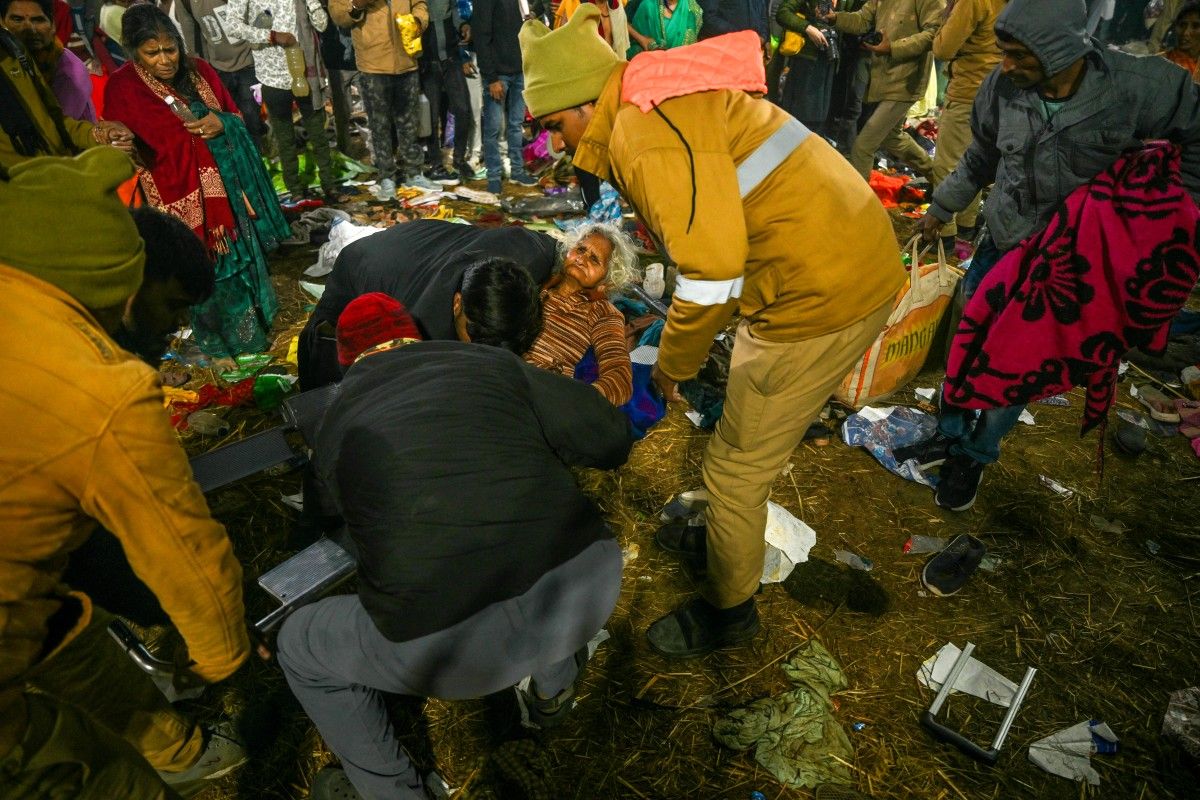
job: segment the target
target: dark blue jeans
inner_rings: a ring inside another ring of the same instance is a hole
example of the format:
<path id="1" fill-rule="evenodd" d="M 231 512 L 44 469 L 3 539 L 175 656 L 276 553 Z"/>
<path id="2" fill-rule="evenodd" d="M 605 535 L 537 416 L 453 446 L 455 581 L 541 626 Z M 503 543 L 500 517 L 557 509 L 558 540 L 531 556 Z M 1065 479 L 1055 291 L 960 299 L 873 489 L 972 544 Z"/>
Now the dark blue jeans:
<path id="1" fill-rule="evenodd" d="M 1016 425 L 1025 405 L 1011 406 L 980 411 L 953 408 L 944 404 L 939 416 L 938 430 L 944 436 L 955 441 L 950 448 L 952 454 L 966 454 L 979 463 L 988 464 L 995 462 L 999 457 L 1001 439 Z M 976 251 L 971 264 L 960 285 L 965 302 L 971 298 L 986 275 L 1003 256 L 989 236 L 984 237 Z"/>
<path id="2" fill-rule="evenodd" d="M 511 174 L 515 176 L 524 172 L 523 149 L 523 127 L 526 108 L 523 98 L 523 74 L 499 75 L 497 80 L 505 86 L 504 98 L 499 103 L 492 98 L 487 83 L 483 87 L 482 132 L 482 146 L 488 182 L 502 179 L 502 162 L 499 146 L 501 116 L 505 119 Z"/>

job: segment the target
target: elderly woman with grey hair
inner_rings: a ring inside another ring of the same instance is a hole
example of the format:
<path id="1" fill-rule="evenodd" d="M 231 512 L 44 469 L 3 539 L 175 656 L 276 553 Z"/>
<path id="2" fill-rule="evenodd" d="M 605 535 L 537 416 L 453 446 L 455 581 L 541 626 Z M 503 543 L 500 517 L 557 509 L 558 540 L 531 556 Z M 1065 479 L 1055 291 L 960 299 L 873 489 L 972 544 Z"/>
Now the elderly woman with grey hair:
<path id="1" fill-rule="evenodd" d="M 595 354 L 599 375 L 592 385 L 607 399 L 618 407 L 629 401 L 632 394 L 632 369 L 626 344 L 623 315 L 607 298 L 638 278 L 638 263 L 632 240 L 612 224 L 590 223 L 580 227 L 560 244 L 560 266 L 542 289 L 544 329 L 524 358 L 529 364 L 571 377 L 590 346 Z"/>

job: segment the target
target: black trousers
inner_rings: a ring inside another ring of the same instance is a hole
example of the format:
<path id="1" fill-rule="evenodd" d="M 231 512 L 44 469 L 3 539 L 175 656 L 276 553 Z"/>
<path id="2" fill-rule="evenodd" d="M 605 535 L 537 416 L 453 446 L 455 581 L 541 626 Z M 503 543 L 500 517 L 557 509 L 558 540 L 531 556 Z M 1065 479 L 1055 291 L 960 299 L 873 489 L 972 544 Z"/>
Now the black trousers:
<path id="1" fill-rule="evenodd" d="M 447 112 L 453 114 L 455 130 L 453 153 L 453 161 L 456 165 L 464 163 L 474 132 L 475 121 L 471 109 L 469 92 L 461 63 L 454 59 L 435 60 L 423 58 L 420 62 L 420 78 L 422 90 L 429 102 L 432 127 L 432 135 L 426 145 L 426 163 L 430 166 L 442 166 L 441 149 L 445 134 Z"/>
<path id="2" fill-rule="evenodd" d="M 261 152 L 264 138 L 268 128 L 261 118 L 261 107 L 255 99 L 252 89 L 253 85 L 259 83 L 252 64 L 235 72 L 216 71 L 225 88 L 229 91 L 244 119 L 245 126 Z"/>

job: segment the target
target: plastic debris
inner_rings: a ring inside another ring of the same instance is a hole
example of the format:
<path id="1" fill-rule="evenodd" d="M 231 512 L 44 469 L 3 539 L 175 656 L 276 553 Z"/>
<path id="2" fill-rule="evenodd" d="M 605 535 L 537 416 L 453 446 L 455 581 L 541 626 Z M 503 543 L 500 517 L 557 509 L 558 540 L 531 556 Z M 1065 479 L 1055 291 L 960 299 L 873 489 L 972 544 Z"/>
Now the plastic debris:
<path id="1" fill-rule="evenodd" d="M 1161 550 L 1161 545 L 1153 540 L 1147 540 L 1145 543 L 1146 550 L 1152 555 L 1158 555 Z"/>
<path id="2" fill-rule="evenodd" d="M 749 796 L 749 800 L 766 800 L 766 796 L 760 791 L 755 790 L 751 792 Z"/>
<path id="3" fill-rule="evenodd" d="M 932 402 L 935 395 L 936 389 L 934 388 L 916 388 L 915 391 L 916 396 L 928 402 Z"/>
<path id="4" fill-rule="evenodd" d="M 1018 687 L 1015 683 L 971 656 L 952 688 L 952 692 L 963 692 L 1006 708 L 1010 705 Z M 947 643 L 935 655 L 928 658 L 918 669 L 916 675 L 919 682 L 935 691 L 939 690 L 961 652 L 953 643 Z"/>
<path id="5" fill-rule="evenodd" d="M 1041 484 L 1062 498 L 1068 499 L 1074 496 L 1075 492 L 1052 479 L 1044 475 L 1039 475 L 1038 479 Z"/>
<path id="6" fill-rule="evenodd" d="M 1164 716 L 1162 734 L 1166 737 L 1173 740 L 1185 750 L 1193 759 L 1200 761 L 1200 687 L 1189 687 L 1171 693 L 1168 706 Z"/>
<path id="7" fill-rule="evenodd" d="M 864 447 L 889 471 L 904 478 L 930 487 L 936 482 L 920 471 L 915 461 L 900 463 L 895 459 L 894 450 L 923 440 L 932 436 L 938 427 L 936 418 L 919 410 L 906 407 L 894 407 L 876 408 L 866 406 L 848 417 L 842 425 L 842 435 L 846 445 Z"/>
<path id="8" fill-rule="evenodd" d="M 1111 521 L 1094 514 L 1089 516 L 1089 524 L 1095 531 L 1116 535 L 1122 535 L 1126 530 L 1124 524 L 1117 520 Z"/>
<path id="9" fill-rule="evenodd" d="M 1034 401 L 1038 404 L 1062 407 L 1066 407 L 1071 405 L 1069 398 L 1067 396 L 1060 394 Z"/>
<path id="10" fill-rule="evenodd" d="M 315 299 L 319 301 L 323 295 L 325 289 L 324 285 L 301 280 L 299 283 L 299 287 Z"/>
<path id="11" fill-rule="evenodd" d="M 912 535 L 904 544 L 902 550 L 905 554 L 924 554 L 941 552 L 948 544 L 948 539 L 941 537 L 933 537 L 921 535 Z"/>
<path id="12" fill-rule="evenodd" d="M 1035 742 L 1029 748 L 1029 758 L 1033 763 L 1052 774 L 1077 781 L 1085 781 L 1094 786 L 1100 785 L 1100 776 L 1090 764 L 1090 757 L 1095 754 L 1110 754 L 1118 751 L 1119 739 L 1107 724 L 1096 720 L 1083 722 Z"/>
<path id="13" fill-rule="evenodd" d="M 281 502 L 286 506 L 299 512 L 303 512 L 304 505 L 303 498 L 303 493 L 302 491 L 292 495 L 281 495 Z"/>
<path id="14" fill-rule="evenodd" d="M 623 565 L 637 559 L 640 553 L 640 546 L 636 543 L 631 543 L 622 549 L 622 555 Z"/>
<path id="15" fill-rule="evenodd" d="M 995 572 L 996 570 L 1003 562 L 1001 558 L 993 554 L 989 553 L 982 558 L 979 564 L 979 568 L 988 572 Z"/>
<path id="16" fill-rule="evenodd" d="M 213 412 L 203 411 L 195 411 L 187 416 L 187 428 L 201 435 L 210 436 L 226 436 L 230 431 L 231 427 L 228 422 Z"/>
<path id="17" fill-rule="evenodd" d="M 1026 409 L 1023 409 L 1018 419 L 1021 423 L 1032 426 L 1036 424 L 1034 416 Z"/>
<path id="18" fill-rule="evenodd" d="M 851 727 L 854 732 L 860 732 L 866 728 L 866 723 L 859 721 L 861 722 L 854 722 Z"/>
<path id="19" fill-rule="evenodd" d="M 835 558 L 838 562 L 846 564 L 852 568 L 864 571 L 871 571 L 873 568 L 873 561 L 849 551 L 843 550 L 835 550 Z"/>

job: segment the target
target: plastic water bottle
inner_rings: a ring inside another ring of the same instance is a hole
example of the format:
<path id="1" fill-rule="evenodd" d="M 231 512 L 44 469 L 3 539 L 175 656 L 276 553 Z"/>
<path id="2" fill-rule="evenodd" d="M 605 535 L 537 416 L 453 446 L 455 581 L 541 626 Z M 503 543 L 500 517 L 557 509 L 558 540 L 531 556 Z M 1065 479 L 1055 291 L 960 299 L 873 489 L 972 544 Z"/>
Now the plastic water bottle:
<path id="1" fill-rule="evenodd" d="M 193 412 L 187 417 L 188 429 L 205 436 L 223 436 L 228 434 L 231 428 L 229 423 L 214 413 L 201 410 Z"/>
<path id="2" fill-rule="evenodd" d="M 308 82 L 306 61 L 302 48 L 297 45 L 285 47 L 285 54 L 288 70 L 292 80 L 291 92 L 296 97 L 307 97 L 310 93 L 310 87 Z"/>
<path id="3" fill-rule="evenodd" d="M 903 552 L 907 554 L 921 554 L 941 552 L 948 545 L 948 540 L 942 537 L 934 537 L 922 535 L 911 535 L 903 547 Z"/>
<path id="4" fill-rule="evenodd" d="M 643 288 L 648 295 L 654 299 L 661 299 L 665 291 L 664 265 L 660 263 L 654 263 L 647 266 L 643 282 Z"/>
<path id="5" fill-rule="evenodd" d="M 873 562 L 869 559 L 848 551 L 842 550 L 835 550 L 835 559 L 839 562 L 848 565 L 849 567 L 863 571 L 870 571 L 873 567 Z"/>

